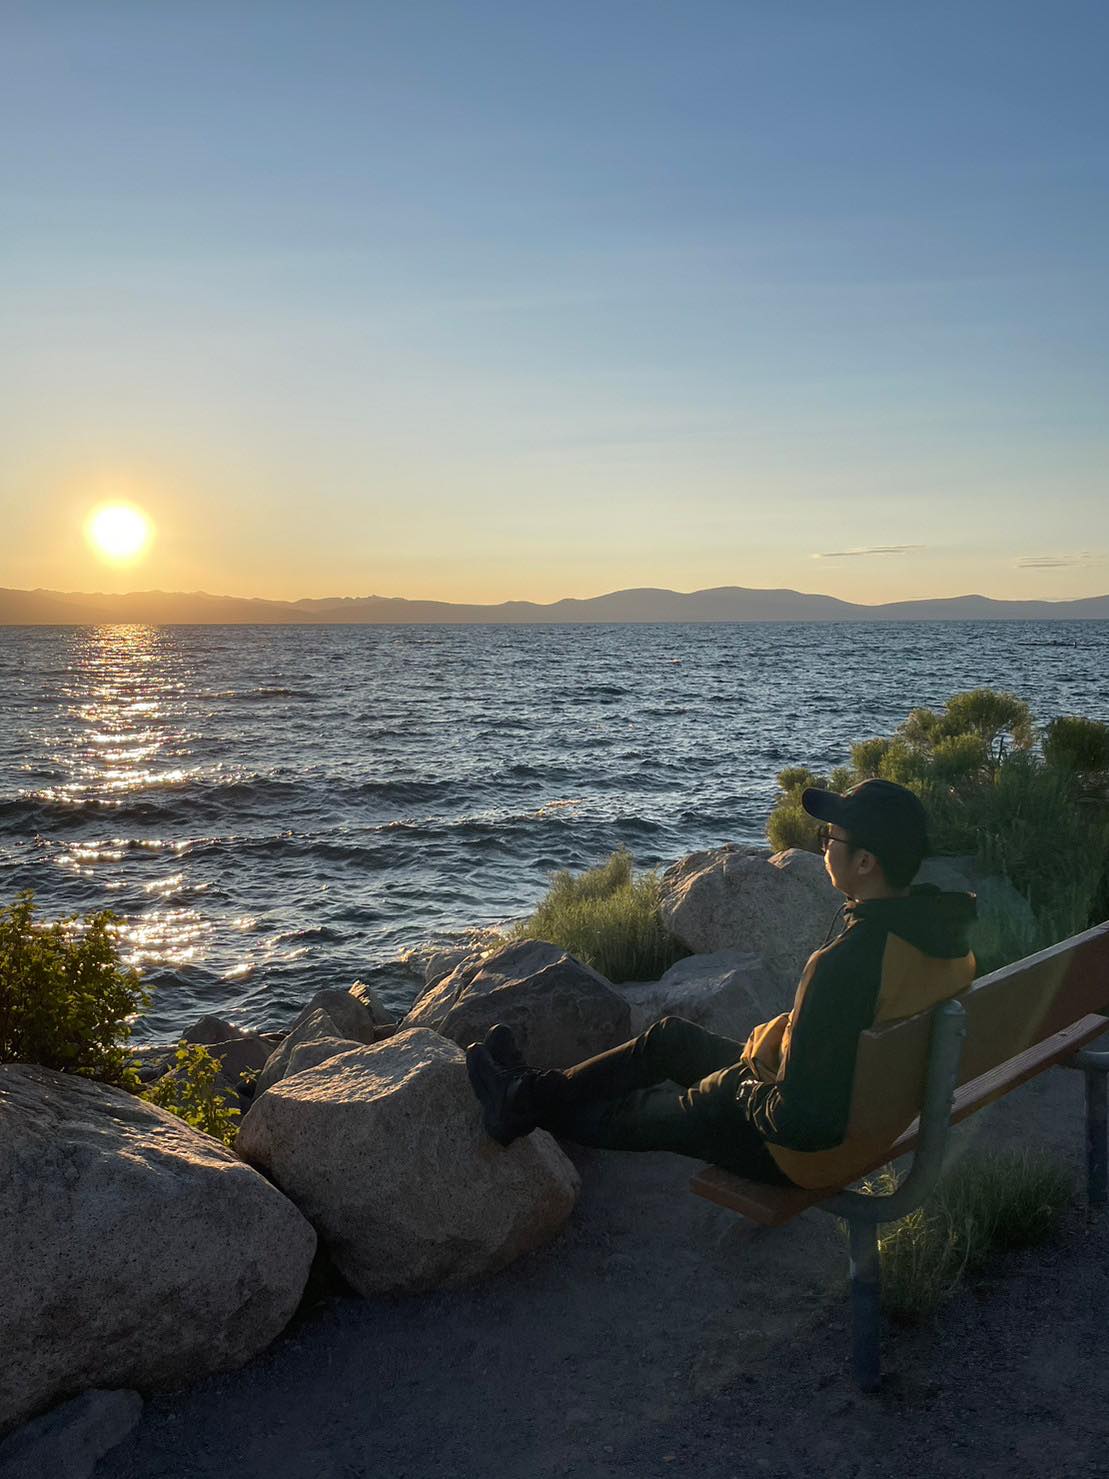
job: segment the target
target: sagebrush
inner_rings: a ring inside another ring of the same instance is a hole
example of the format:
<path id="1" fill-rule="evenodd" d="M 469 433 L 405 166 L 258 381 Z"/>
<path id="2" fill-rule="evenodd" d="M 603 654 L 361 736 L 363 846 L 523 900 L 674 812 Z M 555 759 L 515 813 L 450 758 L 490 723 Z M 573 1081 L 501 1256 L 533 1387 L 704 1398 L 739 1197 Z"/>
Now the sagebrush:
<path id="1" fill-rule="evenodd" d="M 659 911 L 661 882 L 654 870 L 636 876 L 631 853 L 623 849 L 614 852 L 604 864 L 576 875 L 561 870 L 552 876 L 549 892 L 531 916 L 508 932 L 509 939 L 540 939 L 565 950 L 613 982 L 656 979 L 689 952 L 664 929 Z"/>

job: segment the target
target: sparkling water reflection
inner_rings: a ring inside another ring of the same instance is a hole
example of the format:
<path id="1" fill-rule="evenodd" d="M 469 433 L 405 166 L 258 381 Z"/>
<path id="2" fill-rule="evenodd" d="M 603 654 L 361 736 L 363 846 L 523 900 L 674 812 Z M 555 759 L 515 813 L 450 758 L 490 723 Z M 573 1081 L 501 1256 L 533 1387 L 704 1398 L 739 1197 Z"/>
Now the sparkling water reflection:
<path id="1" fill-rule="evenodd" d="M 274 1025 L 315 988 L 372 977 L 395 1008 L 409 1001 L 415 984 L 398 962 L 407 950 L 467 926 L 522 914 L 540 896 L 551 868 L 587 866 L 624 844 L 647 866 L 726 840 L 761 839 L 778 769 L 793 762 L 825 767 L 841 762 L 852 739 L 889 731 L 915 704 L 941 704 L 952 691 L 987 684 L 1021 692 L 1042 721 L 1064 711 L 1109 718 L 1109 624 L 940 623 L 849 626 L 806 624 L 595 627 L 8 628 L 0 632 L 0 865 L 4 898 L 32 886 L 49 914 L 109 906 L 122 915 L 124 948 L 156 993 L 141 1034 L 167 1035 L 204 1010 L 228 1010 L 245 1024 Z"/>

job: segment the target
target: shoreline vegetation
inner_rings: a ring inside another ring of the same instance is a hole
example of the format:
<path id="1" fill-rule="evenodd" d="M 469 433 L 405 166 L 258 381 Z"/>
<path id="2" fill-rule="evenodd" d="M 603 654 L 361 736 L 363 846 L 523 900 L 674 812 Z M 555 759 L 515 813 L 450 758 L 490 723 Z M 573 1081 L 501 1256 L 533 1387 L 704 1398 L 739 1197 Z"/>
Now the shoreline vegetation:
<path id="1" fill-rule="evenodd" d="M 319 991 L 284 1033 L 248 1033 L 218 1018 L 205 1019 L 175 1045 L 130 1047 L 130 1022 L 151 1000 L 136 973 L 121 963 L 110 912 L 41 924 L 29 893 L 0 910 L 0 1075 L 13 1074 L 14 1104 L 53 1103 L 51 1125 L 72 1081 L 83 1125 L 96 1105 L 131 1137 L 166 1136 L 166 1110 L 218 1156 L 282 1202 L 266 1215 L 297 1217 L 301 1248 L 278 1302 L 289 1310 L 302 1298 L 316 1235 L 331 1253 L 365 1234 L 367 1209 L 356 1209 L 357 1232 L 333 1227 L 327 1205 L 336 1188 L 319 1184 L 321 1149 L 338 1132 L 303 1114 L 294 1082 L 328 1072 L 362 1084 L 356 1122 L 344 1103 L 342 1126 L 402 1141 L 380 1154 L 412 1157 L 423 1136 L 462 1131 L 480 1145 L 480 1132 L 461 1066 L 461 1047 L 475 1035 L 474 1009 L 507 1013 L 541 1066 L 559 1066 L 622 1039 L 665 1012 L 685 1012 L 740 1040 L 753 1025 L 789 1005 L 800 962 L 820 941 L 837 901 L 820 859 L 814 824 L 799 804 L 804 785 L 841 789 L 874 775 L 898 781 L 921 794 L 932 821 L 931 877 L 945 887 L 975 887 L 982 908 L 976 950 L 981 975 L 1109 916 L 1109 724 L 1076 716 L 1058 717 L 1041 730 L 1018 696 L 981 689 L 953 696 L 942 710 L 914 709 L 891 735 L 859 740 L 843 766 L 823 776 L 799 765 L 782 770 L 765 848 L 728 847 L 682 859 L 664 873 L 638 873 L 625 849 L 580 875 L 558 872 L 534 914 L 504 932 L 482 932 L 464 946 L 428 954 L 424 988 L 401 1023 L 394 1022 L 368 987 Z M 888 1311 L 906 1318 L 922 1318 L 1000 1248 L 1025 1247 L 1050 1236 L 1070 1198 L 1069 1181 L 1051 1160 L 970 1155 L 959 1162 L 924 1209 L 886 1230 L 881 1249 Z M 467 1265 L 465 1278 L 489 1273 L 555 1235 L 571 1213 L 580 1182 L 550 1137 L 529 1137 L 530 1170 L 514 1188 L 513 1227 L 498 1229 Z M 453 1285 L 450 1261 L 403 1273 L 407 1253 L 378 1229 L 376 1249 L 337 1274 L 359 1293 L 359 1268 L 371 1267 L 385 1293 Z M 709 938 L 692 919 L 697 888 L 710 879 L 716 914 L 725 875 L 732 890 L 749 887 L 748 913 Z M 176 1368 L 176 1379 L 222 1368 L 217 1352 Z M 399 1193 L 399 1227 L 414 1225 L 404 1197 L 425 1195 L 419 1175 L 414 1190 Z M 263 1349 L 288 1313 L 273 1318 L 249 1349 Z M 410 1098 L 402 1121 L 390 1118 L 401 1085 Z M 15 1420 L 42 1409 L 45 1398 L 31 1394 Z M 51 1391 L 56 1400 L 82 1384 L 62 1378 Z M 451 1249 L 463 1245 L 438 1227 Z M 455 1164 L 457 1149 L 435 1164 Z M 0 1411 L 0 1434 L 13 1417 Z"/>

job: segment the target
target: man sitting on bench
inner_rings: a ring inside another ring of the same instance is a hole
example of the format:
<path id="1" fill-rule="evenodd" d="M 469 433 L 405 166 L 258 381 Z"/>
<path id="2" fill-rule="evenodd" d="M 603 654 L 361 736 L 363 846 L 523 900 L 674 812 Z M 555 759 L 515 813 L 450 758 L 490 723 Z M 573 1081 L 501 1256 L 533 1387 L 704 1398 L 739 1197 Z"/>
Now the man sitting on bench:
<path id="1" fill-rule="evenodd" d="M 755 1028 L 745 1045 L 678 1017 L 662 1018 L 633 1040 L 564 1070 L 536 1070 L 525 1065 L 508 1027 L 499 1023 L 467 1050 L 468 1073 L 489 1134 L 503 1146 L 539 1127 L 583 1145 L 626 1150 L 664 1150 L 696 1157 L 757 1181 L 810 1188 L 840 1187 L 886 1147 L 846 1138 L 859 1034 L 877 1024 L 912 1015 L 964 991 L 975 977 L 967 931 L 976 914 L 973 894 L 940 892 L 934 885 L 909 886 L 927 852 L 926 813 L 914 793 L 890 781 L 867 780 L 842 795 L 810 787 L 802 795 L 804 810 L 821 821 L 821 846 L 829 879 L 847 896 L 844 931 L 808 958 L 791 1010 Z"/>

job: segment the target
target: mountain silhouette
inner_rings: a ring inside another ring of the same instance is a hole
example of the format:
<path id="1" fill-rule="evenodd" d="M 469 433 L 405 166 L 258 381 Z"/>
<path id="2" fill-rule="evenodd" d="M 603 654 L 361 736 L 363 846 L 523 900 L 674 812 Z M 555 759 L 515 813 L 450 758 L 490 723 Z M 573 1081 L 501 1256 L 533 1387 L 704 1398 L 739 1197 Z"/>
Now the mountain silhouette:
<path id="1" fill-rule="evenodd" d="M 1109 619 L 1109 595 L 1067 601 L 998 600 L 978 595 L 863 605 L 787 589 L 760 589 L 726 586 L 685 593 L 653 588 L 623 590 L 585 599 L 563 599 L 546 605 L 519 600 L 495 604 L 465 604 L 372 595 L 279 601 L 195 593 L 135 592 L 119 595 L 0 589 L 0 625 L 80 625 L 110 623 L 169 624 L 225 624 L 602 623 L 939 620 L 1040 620 Z"/>

